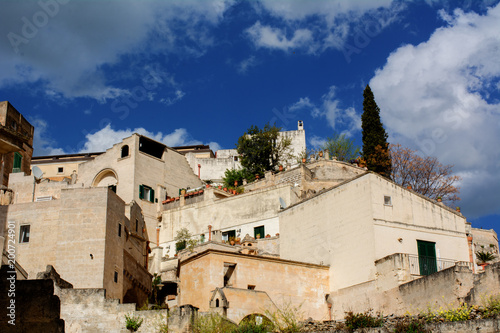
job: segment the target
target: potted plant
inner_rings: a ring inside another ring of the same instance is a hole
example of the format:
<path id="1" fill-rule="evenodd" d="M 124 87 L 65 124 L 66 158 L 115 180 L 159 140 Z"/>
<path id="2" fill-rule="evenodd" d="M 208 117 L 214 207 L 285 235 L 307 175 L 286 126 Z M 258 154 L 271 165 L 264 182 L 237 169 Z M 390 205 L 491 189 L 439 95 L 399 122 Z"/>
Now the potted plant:
<path id="1" fill-rule="evenodd" d="M 482 267 L 484 269 L 488 265 L 490 264 L 488 263 L 496 258 L 497 257 L 493 254 L 485 251 L 477 251 L 476 254 L 476 258 L 477 258 L 479 262 L 478 265 Z"/>
<path id="2" fill-rule="evenodd" d="M 279 170 L 280 172 L 283 171 L 283 165 L 279 165 Z"/>
<path id="3" fill-rule="evenodd" d="M 457 206 L 456 209 L 456 210 L 459 214 L 461 211 L 460 207 Z"/>
<path id="4" fill-rule="evenodd" d="M 236 240 L 234 236 L 230 236 L 232 237 L 229 237 L 229 241 L 231 246 L 234 246 L 235 244 L 235 240 Z"/>
<path id="5" fill-rule="evenodd" d="M 437 202 L 442 202 L 442 197 L 440 196 L 437 197 Z"/>

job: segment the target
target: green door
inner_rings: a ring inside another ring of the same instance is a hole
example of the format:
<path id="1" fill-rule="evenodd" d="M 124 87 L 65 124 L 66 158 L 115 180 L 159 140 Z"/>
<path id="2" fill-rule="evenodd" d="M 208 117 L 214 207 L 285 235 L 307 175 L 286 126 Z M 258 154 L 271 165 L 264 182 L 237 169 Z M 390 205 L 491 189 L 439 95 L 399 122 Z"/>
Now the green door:
<path id="1" fill-rule="evenodd" d="M 419 261 L 420 275 L 429 275 L 433 273 L 437 272 L 437 266 L 435 246 L 435 242 L 430 242 L 417 240 L 417 242 Z"/>

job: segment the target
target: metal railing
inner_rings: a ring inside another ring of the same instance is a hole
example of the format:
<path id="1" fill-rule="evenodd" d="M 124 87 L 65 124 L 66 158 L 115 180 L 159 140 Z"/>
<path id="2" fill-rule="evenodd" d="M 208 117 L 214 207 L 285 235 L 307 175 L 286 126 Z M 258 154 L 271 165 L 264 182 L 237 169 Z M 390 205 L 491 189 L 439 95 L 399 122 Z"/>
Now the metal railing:
<path id="1" fill-rule="evenodd" d="M 458 263 L 463 263 L 455 260 L 430 257 L 415 255 L 408 255 L 409 259 L 410 269 L 410 274 L 423 276 L 431 274 L 454 266 Z"/>

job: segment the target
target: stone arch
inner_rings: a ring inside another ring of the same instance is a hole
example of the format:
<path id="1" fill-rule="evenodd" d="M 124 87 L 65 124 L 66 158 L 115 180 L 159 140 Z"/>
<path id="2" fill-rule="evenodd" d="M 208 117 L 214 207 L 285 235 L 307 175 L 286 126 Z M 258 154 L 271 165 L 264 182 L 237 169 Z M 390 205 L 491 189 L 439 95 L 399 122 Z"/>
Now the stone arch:
<path id="1" fill-rule="evenodd" d="M 265 326 L 272 327 L 272 323 L 270 319 L 266 316 L 260 313 L 253 313 L 247 315 L 240 320 L 239 325 L 243 323 L 248 321 L 255 324 L 259 325 L 264 324 Z"/>
<path id="2" fill-rule="evenodd" d="M 105 187 L 116 186 L 118 183 L 118 177 L 116 173 L 113 169 L 108 168 L 102 170 L 97 174 L 92 183 L 92 187 Z"/>

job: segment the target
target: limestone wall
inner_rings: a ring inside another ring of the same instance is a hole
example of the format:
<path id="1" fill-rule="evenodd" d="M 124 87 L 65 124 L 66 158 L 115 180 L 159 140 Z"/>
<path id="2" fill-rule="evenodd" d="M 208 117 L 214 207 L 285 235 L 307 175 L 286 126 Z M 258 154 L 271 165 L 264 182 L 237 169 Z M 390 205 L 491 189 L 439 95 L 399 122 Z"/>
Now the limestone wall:
<path id="1" fill-rule="evenodd" d="M 328 292 L 328 268 L 324 266 L 311 265 L 283 260 L 224 252 L 208 251 L 180 263 L 180 287 L 179 304 L 191 304 L 203 311 L 209 310 L 209 303 L 213 289 L 224 287 L 224 263 L 236 264 L 236 267 L 229 281 L 228 287 L 242 289 L 246 289 L 250 286 L 255 286 L 254 290 L 266 292 L 274 303 L 279 306 L 286 302 L 290 303 L 294 306 L 302 305 L 301 309 L 304 313 L 305 318 L 310 317 L 317 319 L 327 319 L 327 305 L 324 297 Z M 238 308 L 238 300 L 229 303 L 228 311 L 232 308 Z"/>
<path id="2" fill-rule="evenodd" d="M 394 253 L 407 253 L 417 255 L 417 240 L 436 242 L 436 257 L 468 262 L 469 254 L 465 230 L 465 219 L 460 214 L 400 187 L 374 174 L 370 173 L 354 179 L 283 211 L 279 214 L 281 243 L 280 250 L 282 258 L 318 263 L 322 262 L 331 265 L 331 287 L 333 291 L 362 283 L 367 283 L 375 278 L 374 261 Z M 384 196 L 391 197 L 391 205 L 385 205 Z M 359 244 L 354 252 L 352 248 L 353 243 Z"/>
<path id="3" fill-rule="evenodd" d="M 106 188 L 78 188 L 76 189 L 62 189 L 60 199 L 49 201 L 23 203 L 0 207 L 0 218 L 14 222 L 18 242 L 21 226 L 29 225 L 30 231 L 29 241 L 16 244 L 16 259 L 28 273 L 29 278 L 34 278 L 38 272 L 45 270 L 46 265 L 53 265 L 63 278 L 78 288 L 107 288 L 108 297 L 123 299 L 124 265 L 124 250 L 139 253 L 131 257 L 142 259 L 138 262 L 142 267 L 146 264 L 144 255 L 145 243 L 140 247 L 135 247 L 128 243 L 125 227 L 130 229 L 130 222 L 125 216 L 125 206 L 123 200 Z M 139 270 L 134 270 L 133 277 L 142 283 L 142 291 L 138 291 L 138 295 L 147 293 L 150 288 L 151 276 Z M 115 271 L 118 275 L 115 283 Z"/>
<path id="4" fill-rule="evenodd" d="M 210 189 L 205 190 L 205 201 L 182 207 L 169 209 L 162 212 L 162 217 L 160 235 L 160 244 L 164 249 L 164 255 L 174 256 L 175 252 L 174 239 L 178 230 L 186 227 L 197 240 L 203 233 L 205 241 L 209 241 L 208 225 L 212 226 L 212 231 L 219 230 L 223 231 L 236 230 L 236 237 L 243 238 L 247 233 L 254 237 L 254 227 L 264 226 L 266 234 L 274 235 L 279 232 L 278 219 L 277 214 L 280 209 L 280 196 L 288 205 L 298 199 L 296 195 L 292 193 L 288 185 L 281 185 L 276 187 L 251 192 L 223 199 L 215 199 L 209 195 Z"/>

